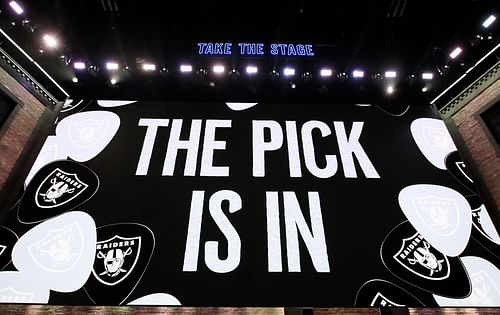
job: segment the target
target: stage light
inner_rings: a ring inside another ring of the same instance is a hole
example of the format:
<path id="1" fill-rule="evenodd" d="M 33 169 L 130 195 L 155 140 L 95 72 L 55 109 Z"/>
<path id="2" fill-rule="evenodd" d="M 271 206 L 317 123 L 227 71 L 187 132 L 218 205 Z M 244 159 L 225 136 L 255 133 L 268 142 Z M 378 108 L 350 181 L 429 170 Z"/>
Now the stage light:
<path id="1" fill-rule="evenodd" d="M 291 83 L 291 88 L 294 89 L 296 88 L 296 84 L 295 83 Z"/>
<path id="2" fill-rule="evenodd" d="M 495 15 L 490 15 L 482 24 L 482 25 L 484 28 L 488 28 L 496 19 Z"/>
<path id="3" fill-rule="evenodd" d="M 47 34 L 46 33 L 43 37 L 43 39 L 47 47 L 53 48 L 57 46 L 58 44 L 58 43 L 55 37 L 51 35 Z"/>
<path id="4" fill-rule="evenodd" d="M 256 74 L 258 72 L 258 68 L 255 66 L 247 66 L 246 69 L 246 73 L 249 74 Z"/>
<path id="5" fill-rule="evenodd" d="M 117 81 L 115 78 L 112 78 L 110 81 L 110 82 L 112 85 L 116 85 Z"/>
<path id="6" fill-rule="evenodd" d="M 353 73 L 353 77 L 356 78 L 363 78 L 364 76 L 364 72 L 360 70 L 354 70 Z"/>
<path id="7" fill-rule="evenodd" d="M 422 87 L 421 91 L 424 93 L 428 91 L 428 87 L 427 86 L 423 86 L 425 87 Z"/>
<path id="8" fill-rule="evenodd" d="M 386 90 L 387 94 L 393 94 L 394 92 L 394 87 L 392 86 L 388 86 Z"/>
<path id="9" fill-rule="evenodd" d="M 275 79 L 279 77 L 280 75 L 280 74 L 277 70 L 273 69 L 271 72 L 271 79 Z"/>
<path id="10" fill-rule="evenodd" d="M 78 83 L 78 81 L 79 81 L 77 77 L 73 77 L 72 80 L 73 83 Z"/>
<path id="11" fill-rule="evenodd" d="M 15 11 L 15 13 L 19 15 L 23 13 L 24 11 L 20 5 L 15 1 L 11 1 L 9 4 L 11 8 Z"/>
<path id="12" fill-rule="evenodd" d="M 459 47 L 456 47 L 450 54 L 450 56 L 449 54 L 450 58 L 455 59 L 462 51 L 463 50 Z"/>
<path id="13" fill-rule="evenodd" d="M 395 78 L 397 74 L 396 73 L 395 71 L 386 71 L 385 74 L 385 78 Z"/>
<path id="14" fill-rule="evenodd" d="M 143 70 L 148 71 L 155 71 L 156 69 L 156 65 L 154 64 L 143 64 Z"/>
<path id="15" fill-rule="evenodd" d="M 219 74 L 223 73 L 225 71 L 225 67 L 221 65 L 217 65 L 213 66 L 213 69 L 212 69 L 214 73 Z"/>
<path id="16" fill-rule="evenodd" d="M 240 74 L 236 69 L 232 69 L 229 73 L 229 75 L 228 73 L 230 79 L 235 80 L 238 78 Z"/>
<path id="17" fill-rule="evenodd" d="M 332 70 L 327 68 L 324 68 L 320 70 L 320 76 L 323 77 L 328 77 L 332 76 Z"/>
<path id="18" fill-rule="evenodd" d="M 109 70 L 118 70 L 119 66 L 118 63 L 114 62 L 107 62 L 106 65 L 106 69 Z"/>
<path id="19" fill-rule="evenodd" d="M 310 72 L 308 71 L 306 71 L 306 72 L 301 75 L 303 76 L 301 76 L 304 82 L 309 82 L 312 78 L 312 76 Z"/>
<path id="20" fill-rule="evenodd" d="M 432 80 L 433 78 L 433 73 L 422 73 L 422 79 L 427 80 Z"/>
<path id="21" fill-rule="evenodd" d="M 81 70 L 85 69 L 86 68 L 86 64 L 83 62 L 74 62 L 73 65 L 74 69 Z"/>
<path id="22" fill-rule="evenodd" d="M 291 76 L 295 75 L 295 69 L 293 68 L 289 68 L 287 67 L 286 69 L 285 67 L 283 72 L 285 76 Z"/>
<path id="23" fill-rule="evenodd" d="M 192 66 L 190 65 L 183 64 L 185 65 L 181 65 L 180 68 L 180 72 L 185 73 L 192 72 Z"/>

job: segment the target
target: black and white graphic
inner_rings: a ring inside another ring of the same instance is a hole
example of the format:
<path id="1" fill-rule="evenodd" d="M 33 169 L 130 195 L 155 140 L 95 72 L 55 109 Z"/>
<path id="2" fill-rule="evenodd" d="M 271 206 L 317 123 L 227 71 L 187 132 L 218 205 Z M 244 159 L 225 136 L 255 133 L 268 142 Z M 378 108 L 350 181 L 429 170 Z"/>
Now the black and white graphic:
<path id="1" fill-rule="evenodd" d="M 411 124 L 411 132 L 414 140 L 420 150 L 430 163 L 436 167 L 443 170 L 446 170 L 445 159 L 449 153 L 457 150 L 449 133 L 443 121 L 438 119 L 426 118 L 420 118 L 415 120 Z"/>
<path id="2" fill-rule="evenodd" d="M 56 133 L 60 144 L 64 146 L 69 157 L 79 162 L 85 162 L 97 156 L 111 141 L 117 132 L 120 125 L 120 117 L 114 113 L 106 111 L 89 111 L 74 114 L 66 117 L 57 124 Z"/>
<path id="3" fill-rule="evenodd" d="M 97 242 L 96 249 L 96 257 L 102 261 L 102 264 L 95 264 L 92 272 L 97 280 L 107 285 L 112 286 L 124 280 L 134 269 L 141 252 L 141 236 L 127 238 L 116 235 L 107 240 Z"/>
<path id="4" fill-rule="evenodd" d="M 122 304 L 132 292 L 139 282 L 146 270 L 154 250 L 155 240 L 153 232 L 147 227 L 141 224 L 135 223 L 118 223 L 97 228 L 97 238 L 95 255 L 92 273 L 84 287 L 85 291 L 92 300 L 97 304 L 111 303 L 116 304 Z"/>
<path id="5" fill-rule="evenodd" d="M 446 296 L 459 297 L 466 296 L 470 291 L 470 283 L 463 267 L 458 258 L 454 257 L 447 257 L 433 247 L 421 234 L 416 231 L 407 220 L 393 229 L 386 237 L 381 247 L 380 253 L 384 266 L 396 276 L 407 282 L 424 290 Z"/>
<path id="6" fill-rule="evenodd" d="M 371 291 L 364 295 L 368 283 L 360 290 L 357 302 L 361 306 L 437 306 L 431 293 L 462 299 L 470 293 L 470 281 L 458 256 L 483 256 L 496 265 L 500 262 L 493 254 L 497 245 L 472 226 L 474 211 L 462 194 L 469 191 L 445 169 L 445 157 L 455 149 L 443 124 L 431 107 L 396 104 L 393 115 L 376 105 L 370 106 L 311 104 L 236 103 L 230 102 L 194 103 L 126 101 L 114 100 L 86 101 L 59 116 L 59 123 L 52 126 L 47 143 L 63 148 L 62 155 L 52 155 L 37 166 L 26 186 L 14 190 L 23 192 L 18 206 L 7 214 L 5 224 L 20 236 L 13 260 L 5 269 L 17 268 L 32 280 L 60 293 L 51 293 L 49 304 L 146 305 L 220 306 L 282 306 L 351 307 L 361 285 L 378 278 L 393 282 L 386 286 L 375 281 Z M 96 237 L 88 251 L 86 236 L 91 232 L 76 220 L 64 219 L 71 211 L 86 213 L 99 228 L 93 230 Z M 494 238 L 483 215 L 478 213 L 484 233 Z M 80 271 L 78 257 L 91 259 Z M 393 229 L 406 219 L 405 228 Z"/>
<path id="7" fill-rule="evenodd" d="M 444 254 L 450 256 L 457 256 L 465 249 L 470 237 L 472 223 L 469 204 L 465 198 L 461 194 L 454 190 L 447 187 L 427 184 L 420 184 L 408 186 L 401 190 L 398 197 L 399 204 L 403 212 L 410 222 L 415 228 L 431 245 Z M 454 242 L 449 242 L 451 237 Z"/>
<path id="8" fill-rule="evenodd" d="M 83 100 L 81 100 L 67 99 L 64 104 L 61 110 L 61 113 L 64 113 L 72 110 L 79 106 L 83 103 Z"/>
<path id="9" fill-rule="evenodd" d="M 17 234 L 9 228 L 4 226 L 0 226 L 0 270 L 3 270 L 11 261 L 11 255 L 14 244 L 17 242 L 18 238 Z"/>
<path id="10" fill-rule="evenodd" d="M 413 273 L 424 278 L 432 280 L 442 280 L 448 278 L 450 273 L 449 264 L 447 257 L 432 247 L 423 237 L 420 233 L 416 232 L 413 236 L 403 239 L 400 250 L 392 256 L 395 260 L 408 270 Z"/>
<path id="11" fill-rule="evenodd" d="M 50 290 L 25 276 L 21 272 L 13 271 L 2 271 L 0 274 L 0 303 L 21 304 L 47 304 L 49 300 Z"/>
<path id="12" fill-rule="evenodd" d="M 489 240 L 497 245 L 500 245 L 500 237 L 491 218 L 490 217 L 487 210 L 479 197 L 475 196 L 468 196 L 466 198 L 471 206 L 472 222 L 475 229 L 480 232 L 482 236 Z"/>
<path id="13" fill-rule="evenodd" d="M 68 173 L 58 168 L 57 168 L 51 172 L 40 185 L 37 189 L 35 196 L 35 202 L 38 207 L 43 208 L 50 208 L 59 207 L 78 197 L 83 192 L 87 189 L 89 185 L 80 179 L 76 173 Z"/>
<path id="14" fill-rule="evenodd" d="M 12 260 L 15 267 L 22 273 L 35 281 L 44 285 L 52 290 L 62 292 L 72 292 L 81 288 L 89 276 L 95 253 L 96 231 L 94 220 L 86 213 L 77 211 L 69 212 L 48 220 L 36 226 L 23 235 L 15 245 L 12 254 Z"/>
<path id="15" fill-rule="evenodd" d="M 464 306 L 475 307 L 498 306 L 500 303 L 500 270 L 491 263 L 483 258 L 472 256 L 461 257 L 461 259 L 470 277 L 472 285 L 472 290 L 470 295 L 461 299 L 456 299 L 435 295 L 434 298 L 440 307 L 449 306 L 466 307 Z"/>
<path id="16" fill-rule="evenodd" d="M 462 160 L 458 152 L 459 151 L 454 151 L 446 156 L 445 161 L 446 167 L 449 172 L 455 179 L 466 187 L 472 192 L 477 193 L 471 176 L 465 164 Z"/>
<path id="17" fill-rule="evenodd" d="M 365 282 L 360 288 L 357 293 L 354 305 L 357 307 L 421 307 L 425 305 L 411 294 L 397 285 L 388 281 L 379 279 L 375 279 Z"/>
<path id="18" fill-rule="evenodd" d="M 83 203 L 94 195 L 98 188 L 99 184 L 99 180 L 96 174 L 87 167 L 82 164 L 76 162 L 65 160 L 61 160 L 52 162 L 42 167 L 29 183 L 23 196 L 19 207 L 18 216 L 20 221 L 26 223 L 35 223 L 72 209 Z"/>

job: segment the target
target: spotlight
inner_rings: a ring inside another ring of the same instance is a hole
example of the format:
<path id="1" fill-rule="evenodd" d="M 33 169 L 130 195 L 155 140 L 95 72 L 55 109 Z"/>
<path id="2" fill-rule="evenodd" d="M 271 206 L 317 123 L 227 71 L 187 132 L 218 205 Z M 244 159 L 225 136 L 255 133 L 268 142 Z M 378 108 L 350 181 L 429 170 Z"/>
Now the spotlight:
<path id="1" fill-rule="evenodd" d="M 333 72 L 332 73 L 332 69 L 326 68 L 324 68 L 320 70 L 320 76 L 323 77 L 331 77 Z"/>
<path id="2" fill-rule="evenodd" d="M 388 86 L 386 90 L 387 94 L 393 94 L 394 92 L 394 87 L 392 86 Z"/>
<path id="3" fill-rule="evenodd" d="M 453 59 L 455 59 L 462 51 L 463 50 L 459 47 L 457 47 L 450 53 L 449 57 Z"/>
<path id="4" fill-rule="evenodd" d="M 352 72 L 354 78 L 363 78 L 364 76 L 364 72 L 360 70 L 354 70 L 353 73 Z"/>
<path id="5" fill-rule="evenodd" d="M 143 64 L 142 68 L 144 69 L 142 70 L 149 71 L 155 71 L 156 69 L 156 65 L 154 64 Z"/>
<path id="6" fill-rule="evenodd" d="M 249 74 L 256 74 L 258 72 L 258 68 L 255 66 L 247 66 L 246 69 L 246 73 Z"/>
<path id="7" fill-rule="evenodd" d="M 496 19 L 495 15 L 490 15 L 482 24 L 482 25 L 484 28 L 488 28 Z"/>
<path id="8" fill-rule="evenodd" d="M 19 15 L 23 13 L 24 11 L 20 5 L 15 1 L 11 1 L 9 4 L 11 8 L 15 11 L 15 13 Z"/>
<path id="9" fill-rule="evenodd" d="M 214 68 L 212 69 L 214 73 L 219 74 L 223 73 L 225 70 L 224 66 L 220 65 L 216 65 L 212 67 Z"/>
<path id="10" fill-rule="evenodd" d="M 306 72 L 301 75 L 303 76 L 301 76 L 304 81 L 305 82 L 309 82 L 311 80 L 312 76 L 310 72 L 306 71 Z"/>
<path id="11" fill-rule="evenodd" d="M 117 70 L 119 67 L 118 63 L 114 62 L 107 62 L 106 65 L 106 69 L 109 70 Z"/>
<path id="12" fill-rule="evenodd" d="M 235 69 L 232 69 L 228 74 L 230 78 L 230 79 L 235 80 L 239 77 L 240 73 Z"/>
<path id="13" fill-rule="evenodd" d="M 295 69 L 293 68 L 289 68 L 287 67 L 286 69 L 285 67 L 283 72 L 285 76 L 291 76 L 295 75 Z"/>
<path id="14" fill-rule="evenodd" d="M 396 72 L 394 71 L 386 71 L 385 74 L 385 78 L 395 78 L 396 76 Z"/>
<path id="15" fill-rule="evenodd" d="M 433 78 L 433 73 L 422 73 L 422 79 L 427 80 L 432 80 Z"/>
<path id="16" fill-rule="evenodd" d="M 275 79 L 279 77 L 280 75 L 280 74 L 277 70 L 273 69 L 271 72 L 270 77 L 271 75 L 271 79 Z"/>
<path id="17" fill-rule="evenodd" d="M 342 72 L 337 75 L 339 80 L 341 81 L 345 81 L 348 77 L 347 73 L 346 72 Z"/>
<path id="18" fill-rule="evenodd" d="M 73 77 L 72 80 L 73 83 L 78 83 L 79 81 L 77 77 Z"/>
<path id="19" fill-rule="evenodd" d="M 292 89 L 295 89 L 296 88 L 296 84 L 292 82 L 291 81 L 290 85 Z"/>
<path id="20" fill-rule="evenodd" d="M 192 72 L 192 66 L 190 65 L 181 65 L 180 68 L 180 72 L 185 73 Z"/>
<path id="21" fill-rule="evenodd" d="M 58 43 L 55 37 L 51 35 L 47 34 L 46 33 L 43 37 L 43 39 L 47 47 L 51 48 L 55 48 L 58 44 Z"/>
<path id="22" fill-rule="evenodd" d="M 425 87 L 422 87 L 421 91 L 424 93 L 428 91 L 428 87 L 427 86 L 423 86 Z"/>
<path id="23" fill-rule="evenodd" d="M 117 80 L 114 78 L 113 77 L 110 81 L 111 85 L 116 85 L 117 84 Z"/>
<path id="24" fill-rule="evenodd" d="M 81 70 L 85 69 L 86 68 L 86 64 L 83 62 L 74 62 L 73 65 L 74 69 Z"/>
<path id="25" fill-rule="evenodd" d="M 205 78 L 207 75 L 207 71 L 205 69 L 201 68 L 200 69 L 196 71 L 197 76 L 201 78 Z"/>

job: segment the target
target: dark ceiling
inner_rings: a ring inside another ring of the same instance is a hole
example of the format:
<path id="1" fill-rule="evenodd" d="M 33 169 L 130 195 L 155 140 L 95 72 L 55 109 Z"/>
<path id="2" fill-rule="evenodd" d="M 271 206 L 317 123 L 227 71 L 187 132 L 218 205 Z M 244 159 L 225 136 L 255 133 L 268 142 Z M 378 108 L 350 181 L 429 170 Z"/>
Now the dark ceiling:
<path id="1" fill-rule="evenodd" d="M 172 100 L 252 100 L 346 103 L 367 102 L 386 102 L 425 105 L 498 43 L 498 21 L 486 30 L 481 25 L 482 21 L 491 14 L 498 13 L 500 0 L 431 1 L 427 0 L 329 1 L 296 0 L 264 1 L 132 1 L 128 0 L 40 1 L 19 0 L 25 11 L 20 17 L 13 13 L 7 1 L 3 1 L 0 15 L 1 27 L 61 84 L 71 97 Z M 314 44 L 314 57 L 237 56 L 198 56 L 197 42 L 241 42 Z M 224 63 L 227 69 L 235 69 L 240 72 L 239 77 L 213 77 L 210 70 L 215 61 Z M 396 70 L 395 93 L 389 97 L 384 90 L 388 81 L 373 78 L 389 69 Z M 187 77 L 180 75 L 178 69 L 181 62 L 191 62 L 196 70 L 203 68 L 208 70 L 208 75 L 200 76 L 194 73 Z M 292 78 L 273 78 L 270 74 L 272 69 L 282 70 L 285 65 L 296 66 L 297 74 Z M 56 49 L 43 48 L 42 37 L 46 33 L 54 34 L 60 40 Z M 365 70 L 365 79 L 339 78 L 339 73 L 346 72 L 348 76 L 355 67 Z M 248 78 L 244 73 L 244 68 L 250 61 L 260 67 L 257 78 Z M 427 92 L 422 92 L 423 83 L 420 76 L 425 70 L 435 73 Z M 71 65 L 76 60 L 82 60 L 96 68 L 76 73 Z M 325 65 L 333 68 L 335 76 L 328 80 L 319 78 L 317 72 Z M 120 71 L 113 73 L 108 72 L 103 65 L 111 59 L 120 63 Z M 157 70 L 152 73 L 144 73 L 140 67 L 144 61 L 157 64 Z M 465 50 L 457 59 L 451 60 L 448 55 L 457 44 Z M 108 82 L 112 76 L 118 76 L 117 84 L 113 85 Z M 304 72 L 310 72 L 311 78 L 301 77 Z M 78 83 L 70 81 L 76 74 Z"/>

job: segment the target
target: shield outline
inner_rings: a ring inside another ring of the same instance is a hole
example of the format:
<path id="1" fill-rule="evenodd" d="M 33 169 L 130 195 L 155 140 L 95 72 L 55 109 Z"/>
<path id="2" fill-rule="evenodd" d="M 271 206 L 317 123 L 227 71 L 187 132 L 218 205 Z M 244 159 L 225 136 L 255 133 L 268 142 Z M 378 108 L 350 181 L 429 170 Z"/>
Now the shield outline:
<path id="1" fill-rule="evenodd" d="M 440 235 L 443 236 L 449 236 L 455 233 L 458 229 L 460 225 L 460 218 L 458 209 L 459 209 L 457 205 L 455 200 L 453 199 L 440 198 L 432 194 L 426 197 L 422 197 L 420 198 L 416 197 L 412 197 L 412 202 L 414 206 L 417 211 L 416 212 L 421 222 L 423 222 L 425 225 L 427 227 L 435 233 Z M 444 233 L 438 231 L 433 227 L 422 217 L 421 213 L 420 208 L 417 204 L 417 200 L 419 201 L 426 200 L 430 200 L 428 199 L 433 199 L 441 201 L 450 201 L 453 205 L 454 210 L 456 218 L 456 223 L 450 232 Z"/>
<path id="2" fill-rule="evenodd" d="M 462 174 L 472 183 L 474 183 L 472 179 L 471 180 L 470 176 L 463 170 L 467 168 L 466 167 L 465 163 L 463 161 L 459 161 L 455 162 L 455 164 L 456 166 Z M 462 165 L 463 165 L 463 167 L 459 166 Z"/>
<path id="3" fill-rule="evenodd" d="M 424 278 L 431 280 L 443 280 L 448 278 L 450 274 L 450 267 L 449 262 L 446 256 L 440 252 L 436 250 L 439 253 L 443 256 L 446 263 L 447 269 L 447 274 L 444 276 L 437 278 L 432 277 L 424 275 L 421 274 L 407 266 L 405 263 L 401 262 L 399 258 L 398 258 L 400 253 L 402 252 L 404 248 L 406 243 L 409 242 L 417 237 L 417 235 L 422 234 L 418 232 L 417 232 L 412 236 L 407 238 L 403 238 L 401 247 L 393 256 L 394 260 L 398 261 L 397 262 L 408 270 L 417 275 Z M 423 237 L 422 240 L 427 241 Z M 434 249 L 430 243 L 429 245 Z"/>
<path id="4" fill-rule="evenodd" d="M 422 128 L 423 133 L 424 137 L 423 137 L 425 142 L 431 149 L 436 150 L 440 152 L 448 152 L 452 147 L 453 149 L 453 143 L 450 137 L 450 142 L 449 140 L 446 148 L 441 148 L 440 146 L 433 144 L 433 141 L 429 141 L 432 139 L 429 139 L 428 135 L 431 134 L 437 134 L 450 136 L 449 133 L 441 128 L 433 127 L 426 125 L 425 124 Z"/>
<path id="5" fill-rule="evenodd" d="M 75 173 L 69 173 L 65 172 L 58 168 L 57 168 L 51 172 L 43 181 L 39 186 L 36 191 L 35 196 L 35 201 L 36 205 L 40 208 L 53 208 L 58 207 L 65 204 L 74 199 L 79 195 L 85 190 L 88 188 L 88 184 L 87 184 L 79 179 L 77 174 Z M 39 195 L 40 189 L 47 181 L 50 177 L 54 175 L 58 170 L 60 172 L 67 176 L 71 176 L 84 186 L 81 190 L 72 196 L 68 199 L 59 204 L 47 206 L 40 205 L 38 201 L 38 197 Z"/>
<path id="6" fill-rule="evenodd" d="M 109 128 L 109 119 L 98 119 L 88 118 L 86 119 L 81 121 L 75 122 L 71 122 L 69 125 L 67 130 L 68 134 L 68 138 L 71 142 L 74 145 L 81 148 L 88 148 L 100 142 L 104 137 L 106 133 Z M 72 137 L 74 129 L 79 127 L 75 126 L 76 125 L 82 125 L 89 124 L 89 122 L 91 123 L 93 122 L 97 122 L 103 125 L 104 127 L 102 131 L 98 136 L 98 137 L 87 144 L 83 145 L 81 144 Z"/>
<path id="7" fill-rule="evenodd" d="M 133 271 L 135 267 L 141 252 L 141 241 L 142 237 L 141 236 L 131 237 L 123 237 L 118 235 L 114 235 L 114 236 L 106 240 L 102 241 L 97 241 L 95 245 L 109 242 L 115 240 L 113 239 L 128 240 L 138 240 L 137 252 L 135 256 L 135 259 L 132 265 L 123 277 L 114 282 L 109 282 L 102 280 L 96 272 L 94 267 L 97 257 L 97 249 L 96 252 L 96 256 L 94 260 L 94 264 L 92 268 L 92 273 L 97 280 L 102 283 L 109 286 L 113 286 L 121 282 Z"/>
<path id="8" fill-rule="evenodd" d="M 43 238 L 32 244 L 27 246 L 28 252 L 31 257 L 36 264 L 43 269 L 50 272 L 57 273 L 62 272 L 66 272 L 72 269 L 80 260 L 83 250 L 83 237 L 82 232 L 80 226 L 78 222 L 74 222 L 63 227 L 58 229 L 50 230 Z M 33 255 L 32 247 L 33 247 L 37 244 L 42 242 L 53 234 L 57 233 L 60 231 L 68 229 L 74 226 L 78 233 L 77 234 L 79 238 L 80 248 L 78 254 L 78 256 L 73 262 L 70 266 L 62 270 L 57 270 L 48 268 L 39 262 L 35 255 Z"/>

